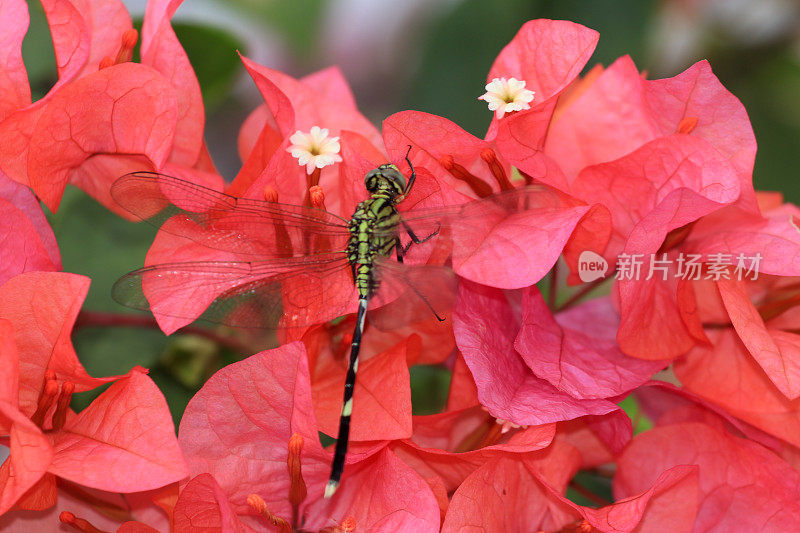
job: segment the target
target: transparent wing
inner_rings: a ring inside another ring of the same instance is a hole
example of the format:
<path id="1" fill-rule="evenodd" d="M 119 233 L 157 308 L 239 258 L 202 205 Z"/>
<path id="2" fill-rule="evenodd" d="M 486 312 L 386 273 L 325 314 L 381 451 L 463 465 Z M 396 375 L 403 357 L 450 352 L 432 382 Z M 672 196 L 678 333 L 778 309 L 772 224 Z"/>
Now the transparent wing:
<path id="1" fill-rule="evenodd" d="M 565 199 L 564 195 L 554 190 L 541 186 L 533 185 L 498 193 L 476 200 L 462 204 L 439 207 L 417 209 L 401 213 L 403 223 L 400 228 L 400 233 L 404 234 L 404 228 L 410 229 L 421 239 L 437 232 L 444 233 L 453 228 L 461 230 L 475 229 L 477 224 L 486 225 L 526 211 L 558 209 L 564 205 Z"/>
<path id="2" fill-rule="evenodd" d="M 456 295 L 457 279 L 453 271 L 448 267 L 429 265 L 409 265 L 386 258 L 380 257 L 375 260 L 374 275 L 378 279 L 379 288 L 369 301 L 370 323 L 383 330 L 390 330 L 429 319 L 435 315 L 441 320 L 448 319 Z"/>
<path id="3" fill-rule="evenodd" d="M 358 302 L 348 263 L 342 253 L 310 258 L 287 258 L 270 261 L 203 261 L 154 265 L 131 272 L 118 280 L 112 290 L 112 296 L 118 302 L 129 307 L 151 311 L 161 323 L 171 318 L 181 319 L 179 327 L 197 319 L 240 327 L 273 329 L 297 327 L 321 323 L 354 311 Z"/>
<path id="4" fill-rule="evenodd" d="M 112 185 L 111 195 L 118 204 L 135 216 L 168 233 L 184 237 L 212 249 L 240 254 L 257 255 L 263 257 L 295 257 L 344 250 L 348 236 L 347 220 L 322 210 L 300 206 L 238 198 L 173 177 L 151 172 L 135 172 L 121 177 Z"/>
<path id="5" fill-rule="evenodd" d="M 542 186 L 528 186 L 459 205 L 415 210 L 401 214 L 402 219 L 396 233 L 404 248 L 410 247 L 405 262 L 412 264 L 444 264 L 449 260 L 458 275 L 485 282 L 490 281 L 482 273 L 490 273 L 492 286 L 505 286 L 503 281 L 516 271 L 535 281 L 552 266 L 543 263 L 554 261 L 561 252 L 557 245 L 562 245 L 586 208 L 584 204 L 558 191 Z M 411 233 L 419 240 L 430 239 L 422 244 L 412 243 Z"/>

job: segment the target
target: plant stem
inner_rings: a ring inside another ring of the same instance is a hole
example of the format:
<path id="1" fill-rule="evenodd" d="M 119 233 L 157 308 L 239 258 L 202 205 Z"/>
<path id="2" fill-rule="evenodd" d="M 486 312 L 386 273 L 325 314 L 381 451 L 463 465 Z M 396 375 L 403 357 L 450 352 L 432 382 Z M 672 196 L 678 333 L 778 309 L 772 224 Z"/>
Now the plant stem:
<path id="1" fill-rule="evenodd" d="M 554 309 L 556 303 L 558 287 L 558 281 L 559 261 L 557 260 L 552 269 L 550 273 L 550 284 L 548 294 L 548 305 L 550 309 Z"/>
<path id="2" fill-rule="evenodd" d="M 610 505 L 613 502 L 607 501 L 607 500 L 592 492 L 587 488 L 581 485 L 574 480 L 569 481 L 569 487 L 573 489 L 582 496 L 596 504 L 602 507 Z"/>
<path id="3" fill-rule="evenodd" d="M 74 324 L 74 330 L 91 327 L 133 327 L 151 329 L 158 329 L 158 325 L 155 319 L 151 316 L 81 310 Z M 225 335 L 213 330 L 194 326 L 185 326 L 176 332 L 182 334 L 200 336 L 242 354 L 247 354 L 253 352 L 249 346 L 230 335 Z"/>
<path id="4" fill-rule="evenodd" d="M 573 306 L 589 293 L 610 278 L 600 278 L 585 285 L 569 297 L 564 303 L 557 307 L 556 311 L 563 311 Z"/>

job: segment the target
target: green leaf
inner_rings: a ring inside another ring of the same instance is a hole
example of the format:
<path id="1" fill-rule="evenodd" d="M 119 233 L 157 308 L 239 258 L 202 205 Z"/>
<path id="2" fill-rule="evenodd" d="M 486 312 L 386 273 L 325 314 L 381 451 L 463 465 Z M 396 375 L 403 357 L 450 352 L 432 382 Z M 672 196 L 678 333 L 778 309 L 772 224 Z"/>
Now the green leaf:
<path id="1" fill-rule="evenodd" d="M 618 404 L 626 413 L 631 418 L 633 425 L 633 431 L 634 435 L 650 429 L 653 427 L 653 423 L 644 413 L 641 409 L 636 398 L 632 395 L 630 395 Z"/>
<path id="2" fill-rule="evenodd" d="M 36 0 L 28 2 L 30 21 L 29 27 L 22 44 L 22 55 L 31 88 L 32 100 L 35 101 L 43 97 L 57 81 L 57 71 L 53 46 L 49 28 L 41 3 Z"/>
<path id="3" fill-rule="evenodd" d="M 452 372 L 440 366 L 424 365 L 415 365 L 409 368 L 412 403 L 412 410 L 414 415 L 423 415 L 441 412 L 445 408 Z"/>

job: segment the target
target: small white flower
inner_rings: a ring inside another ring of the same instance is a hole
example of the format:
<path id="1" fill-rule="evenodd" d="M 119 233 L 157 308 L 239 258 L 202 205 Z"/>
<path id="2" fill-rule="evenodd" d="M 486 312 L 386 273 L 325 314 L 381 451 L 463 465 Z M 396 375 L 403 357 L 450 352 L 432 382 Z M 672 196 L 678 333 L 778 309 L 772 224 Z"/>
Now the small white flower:
<path id="1" fill-rule="evenodd" d="M 489 110 L 497 112 L 497 119 L 503 118 L 504 114 L 531 108 L 529 104 L 534 98 L 534 92 L 525 88 L 526 82 L 512 77 L 508 79 L 504 78 L 495 78 L 485 86 L 487 92 L 477 99 L 487 101 Z"/>
<path id="2" fill-rule="evenodd" d="M 328 137 L 329 129 L 313 126 L 308 134 L 298 130 L 290 137 L 291 145 L 286 149 L 293 157 L 298 159 L 298 164 L 306 167 L 307 174 L 312 174 L 316 168 L 321 168 L 341 161 L 339 137 Z"/>

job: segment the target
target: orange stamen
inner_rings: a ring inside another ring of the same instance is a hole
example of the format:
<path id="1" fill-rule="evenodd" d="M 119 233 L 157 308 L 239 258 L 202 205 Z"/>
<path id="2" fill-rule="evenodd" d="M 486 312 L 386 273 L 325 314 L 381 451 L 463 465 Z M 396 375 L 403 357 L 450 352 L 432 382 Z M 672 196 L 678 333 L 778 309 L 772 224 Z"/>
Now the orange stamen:
<path id="1" fill-rule="evenodd" d="M 136 29 L 131 28 L 124 32 L 121 41 L 121 46 L 118 52 L 115 60 L 115 64 L 119 64 L 131 61 L 133 55 L 133 51 L 138 39 L 138 33 Z"/>
<path id="2" fill-rule="evenodd" d="M 307 488 L 302 475 L 301 462 L 301 454 L 303 446 L 303 437 L 295 432 L 290 439 L 288 445 L 288 456 L 287 461 L 290 477 L 290 483 L 289 500 L 292 506 L 293 516 L 293 523 L 298 523 L 299 509 L 300 504 L 304 501 L 307 495 Z"/>
<path id="3" fill-rule="evenodd" d="M 58 493 L 71 495 L 74 499 L 79 499 L 104 515 L 112 519 L 121 523 L 127 521 L 134 520 L 130 510 L 126 509 L 115 503 L 100 498 L 84 490 L 78 485 L 63 478 L 57 478 L 54 482 L 57 486 Z M 50 505 L 55 505 L 55 501 Z"/>
<path id="4" fill-rule="evenodd" d="M 492 193 L 491 187 L 482 180 L 467 171 L 465 167 L 455 162 L 453 155 L 445 155 L 440 158 L 439 162 L 446 171 L 451 174 L 454 178 L 465 182 L 474 191 L 476 195 L 482 198 L 488 196 Z"/>
<path id="5" fill-rule="evenodd" d="M 356 519 L 352 516 L 348 516 L 338 527 L 338 531 L 345 533 L 350 533 L 356 530 Z"/>
<path id="6" fill-rule="evenodd" d="M 291 257 L 293 254 L 293 247 L 291 238 L 283 220 L 276 218 L 274 223 L 276 244 L 278 242 L 281 256 L 286 257 Z M 264 189 L 264 198 L 266 202 L 278 203 L 278 193 L 276 189 L 271 186 L 266 186 Z"/>
<path id="7" fill-rule="evenodd" d="M 323 210 L 326 210 L 324 201 L 325 197 L 323 190 L 319 185 L 313 185 L 308 189 L 309 205 L 312 207 Z"/>
<path id="8" fill-rule="evenodd" d="M 292 528 L 288 521 L 275 515 L 268 509 L 265 501 L 258 495 L 253 493 L 247 496 L 247 504 L 259 514 L 267 519 L 272 524 L 279 528 L 279 532 L 284 533 L 292 533 Z"/>
<path id="9" fill-rule="evenodd" d="M 309 189 L 319 184 L 320 176 L 321 172 L 321 168 L 315 168 L 311 175 L 308 176 L 307 181 Z"/>
<path id="10" fill-rule="evenodd" d="M 247 497 L 247 504 L 254 510 L 259 514 L 263 515 L 268 512 L 267 508 L 266 503 L 258 494 L 252 493 Z"/>
<path id="11" fill-rule="evenodd" d="M 498 423 L 496 422 L 490 427 L 488 432 L 484 436 L 478 446 L 478 449 L 482 448 L 496 444 L 503 433 L 503 425 Z"/>
<path id="12" fill-rule="evenodd" d="M 101 60 L 98 66 L 98 70 L 100 70 L 113 66 L 115 63 L 115 59 L 110 56 L 106 56 L 101 59 Z"/>
<path id="13" fill-rule="evenodd" d="M 507 175 L 496 154 L 492 148 L 484 148 L 481 152 L 481 158 L 485 161 L 500 187 L 502 191 L 514 189 L 509 180 Z"/>
<path id="14" fill-rule="evenodd" d="M 271 186 L 266 186 L 264 190 L 264 197 L 265 201 L 274 203 L 278 203 L 278 191 Z"/>
<path id="15" fill-rule="evenodd" d="M 306 194 L 306 204 L 311 207 L 319 210 L 326 211 L 324 190 L 318 185 L 313 185 L 308 190 Z M 319 250 L 330 248 L 329 239 L 326 235 L 318 235 L 313 239 L 307 239 L 308 235 L 304 235 L 305 254 L 315 253 Z"/>
<path id="16" fill-rule="evenodd" d="M 456 447 L 454 451 L 458 453 L 479 449 L 488 434 L 492 429 L 496 425 L 494 419 L 488 418 L 486 420 L 464 438 Z"/>
<path id="17" fill-rule="evenodd" d="M 75 389 L 75 384 L 69 381 L 63 382 L 61 393 L 58 398 L 57 407 L 53 419 L 53 430 L 59 430 L 63 428 L 65 423 L 68 410 L 72 395 Z"/>
<path id="18" fill-rule="evenodd" d="M 88 533 L 105 533 L 104 531 L 95 527 L 88 521 L 84 519 L 76 517 L 74 514 L 68 511 L 63 511 L 59 516 L 59 520 L 63 523 L 68 525 L 77 530 Z"/>
<path id="19" fill-rule="evenodd" d="M 698 117 L 688 116 L 682 119 L 679 123 L 676 130 L 677 133 L 688 134 L 692 132 L 696 128 L 698 121 Z"/>
<path id="20" fill-rule="evenodd" d="M 42 428 L 45 416 L 49 409 L 51 408 L 58 393 L 58 382 L 54 379 L 47 379 L 41 395 L 40 395 L 36 410 L 31 417 L 31 421 L 39 427 Z"/>

